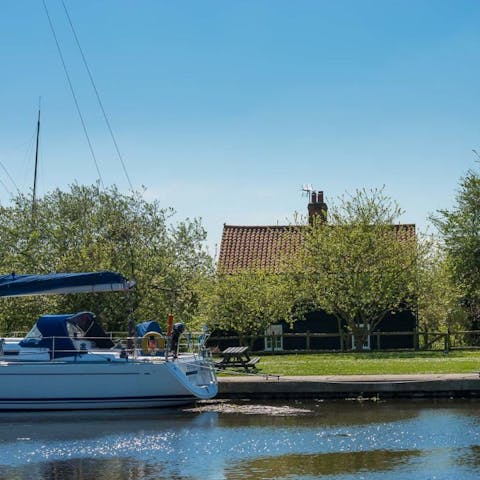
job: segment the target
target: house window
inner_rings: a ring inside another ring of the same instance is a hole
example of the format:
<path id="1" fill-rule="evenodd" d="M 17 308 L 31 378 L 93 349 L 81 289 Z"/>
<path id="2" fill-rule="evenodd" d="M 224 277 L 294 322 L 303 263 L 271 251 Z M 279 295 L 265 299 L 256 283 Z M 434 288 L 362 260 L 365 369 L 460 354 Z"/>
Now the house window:
<path id="1" fill-rule="evenodd" d="M 276 351 L 283 350 L 283 326 L 280 324 L 275 324 L 269 326 L 265 331 L 265 351 Z"/>
<path id="2" fill-rule="evenodd" d="M 369 333 L 364 340 L 363 344 L 361 348 L 363 350 L 371 350 L 371 341 L 370 343 L 371 337 Z M 356 349 L 355 340 L 355 335 L 352 334 L 351 338 L 352 344 L 351 346 L 353 351 Z M 359 328 L 364 328 L 364 324 L 358 324 Z M 368 331 L 370 331 L 370 327 L 368 325 Z"/>

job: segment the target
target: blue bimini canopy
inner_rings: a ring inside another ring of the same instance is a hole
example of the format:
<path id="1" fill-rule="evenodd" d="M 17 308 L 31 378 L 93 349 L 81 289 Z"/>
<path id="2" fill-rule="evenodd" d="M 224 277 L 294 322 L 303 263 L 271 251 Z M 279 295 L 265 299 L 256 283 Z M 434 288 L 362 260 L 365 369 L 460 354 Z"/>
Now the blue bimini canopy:
<path id="1" fill-rule="evenodd" d="M 161 328 L 159 325 L 157 321 L 146 321 L 141 323 L 137 324 L 136 329 L 138 338 L 139 337 L 143 337 L 146 333 L 151 332 L 163 333 L 162 332 Z"/>
<path id="2" fill-rule="evenodd" d="M 41 348 L 48 348 L 51 353 L 51 358 L 57 358 L 71 356 L 76 350 L 74 345 L 69 335 L 67 327 L 67 321 L 72 315 L 68 314 L 66 315 L 44 315 L 38 319 L 34 328 L 29 333 L 20 343 L 20 347 Z"/>
<path id="3" fill-rule="evenodd" d="M 7 297 L 17 296 L 36 295 L 66 294 L 73 293 L 91 293 L 113 291 L 126 291 L 133 287 L 135 282 L 129 281 L 120 274 L 108 271 L 101 272 L 71 273 L 56 273 L 41 275 L 32 275 L 28 274 L 20 275 L 14 274 L 0 276 L 0 296 Z"/>

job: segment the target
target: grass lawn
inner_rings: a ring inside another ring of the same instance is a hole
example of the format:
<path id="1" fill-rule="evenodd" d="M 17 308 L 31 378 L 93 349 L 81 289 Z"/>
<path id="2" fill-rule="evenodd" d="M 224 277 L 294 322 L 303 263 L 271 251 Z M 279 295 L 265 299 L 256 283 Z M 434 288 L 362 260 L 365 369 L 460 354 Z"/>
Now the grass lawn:
<path id="1" fill-rule="evenodd" d="M 453 351 L 446 355 L 442 352 L 403 352 L 393 353 L 389 352 L 349 353 L 335 353 L 267 355 L 261 357 L 261 361 L 257 365 L 259 373 L 268 373 L 282 375 L 338 375 L 361 374 L 404 374 L 427 373 L 471 373 L 480 371 L 480 351 Z"/>

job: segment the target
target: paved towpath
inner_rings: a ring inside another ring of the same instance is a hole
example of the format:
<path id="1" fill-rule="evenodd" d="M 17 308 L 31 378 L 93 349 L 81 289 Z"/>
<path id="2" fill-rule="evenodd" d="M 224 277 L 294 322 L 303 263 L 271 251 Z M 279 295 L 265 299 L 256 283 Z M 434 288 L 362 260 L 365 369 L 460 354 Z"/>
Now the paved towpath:
<path id="1" fill-rule="evenodd" d="M 478 372 L 459 374 L 359 375 L 296 376 L 287 376 L 243 375 L 223 377 L 219 377 L 219 397 L 230 398 L 343 398 L 354 396 L 370 396 L 414 398 L 423 397 L 480 397 L 480 377 Z"/>

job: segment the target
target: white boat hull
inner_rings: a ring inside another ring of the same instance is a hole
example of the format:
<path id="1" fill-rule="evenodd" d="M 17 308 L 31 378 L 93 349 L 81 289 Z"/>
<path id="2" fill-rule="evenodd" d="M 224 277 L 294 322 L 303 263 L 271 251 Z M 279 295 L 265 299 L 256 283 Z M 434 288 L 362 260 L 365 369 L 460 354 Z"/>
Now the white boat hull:
<path id="1" fill-rule="evenodd" d="M 216 376 L 208 361 L 193 356 L 166 362 L 163 358 L 147 357 L 126 360 L 118 358 L 108 360 L 90 361 L 70 359 L 59 361 L 0 362 L 0 410 L 51 410 L 84 409 L 139 408 L 177 406 L 192 403 L 198 399 L 206 399 L 214 397 L 217 392 Z"/>

